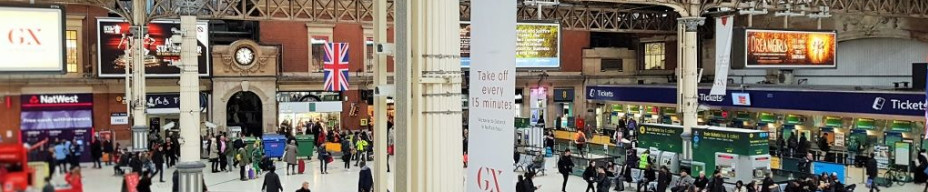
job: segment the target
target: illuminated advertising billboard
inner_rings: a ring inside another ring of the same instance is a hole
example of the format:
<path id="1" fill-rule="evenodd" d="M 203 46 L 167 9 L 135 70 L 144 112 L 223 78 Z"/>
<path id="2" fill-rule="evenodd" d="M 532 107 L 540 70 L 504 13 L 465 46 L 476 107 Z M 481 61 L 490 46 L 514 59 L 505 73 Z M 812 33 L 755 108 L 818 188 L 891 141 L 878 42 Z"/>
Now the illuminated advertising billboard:
<path id="1" fill-rule="evenodd" d="M 833 31 L 794 31 L 772 30 L 748 29 L 740 29 L 735 32 L 735 39 L 733 47 L 733 68 L 835 68 L 837 63 L 836 50 L 836 33 Z"/>
<path id="2" fill-rule="evenodd" d="M 62 9 L 56 7 L 52 8 L 26 7 L 0 7 L 0 28 L 0 57 L 5 58 L 0 67 L 0 72 L 48 72 L 63 73 L 65 64 L 64 27 L 64 14 Z"/>
<path id="3" fill-rule="evenodd" d="M 556 68 L 560 67 L 559 59 L 560 49 L 560 25 L 553 23 L 517 23 L 516 64 L 516 68 Z M 471 60 L 470 55 L 471 27 L 470 22 L 461 22 L 460 26 L 461 46 L 461 57 L 462 67 L 469 69 Z"/>
<path id="4" fill-rule="evenodd" d="M 172 65 L 180 60 L 180 46 L 174 44 L 171 39 L 173 35 L 181 33 L 180 21 L 176 20 L 156 20 L 149 23 L 148 28 L 148 33 L 144 38 L 142 44 L 144 48 L 144 64 L 146 77 L 179 77 L 180 69 Z M 121 19 L 106 19 L 100 18 L 98 22 L 98 44 L 99 58 L 98 69 L 100 77 L 125 77 L 125 65 L 132 63 L 123 57 L 130 46 L 130 24 Z M 197 24 L 197 47 L 199 70 L 200 76 L 210 76 L 210 51 L 208 35 L 208 24 L 203 20 Z"/>

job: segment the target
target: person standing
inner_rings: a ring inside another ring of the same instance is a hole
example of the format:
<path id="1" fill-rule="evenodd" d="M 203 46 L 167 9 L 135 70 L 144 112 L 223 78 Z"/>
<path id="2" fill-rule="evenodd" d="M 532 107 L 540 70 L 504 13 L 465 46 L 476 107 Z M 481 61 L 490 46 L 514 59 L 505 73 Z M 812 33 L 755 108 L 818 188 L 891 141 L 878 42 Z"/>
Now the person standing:
<path id="1" fill-rule="evenodd" d="M 806 153 L 806 157 L 802 159 L 799 161 L 797 166 L 800 172 L 804 174 L 810 174 L 811 172 L 811 165 L 813 161 L 812 159 L 813 157 L 812 153 Z"/>
<path id="2" fill-rule="evenodd" d="M 217 138 L 215 137 L 211 137 L 208 141 L 208 148 L 207 146 L 208 152 L 208 157 L 211 163 L 211 169 L 212 173 L 218 173 L 219 171 L 219 145 L 220 145 Z"/>
<path id="3" fill-rule="evenodd" d="M 268 168 L 268 172 L 265 176 L 265 178 L 262 186 L 262 190 L 265 190 L 265 192 L 283 192 L 283 190 L 281 182 L 278 175 L 274 172 L 276 168 L 272 165 Z"/>
<path id="4" fill-rule="evenodd" d="M 927 176 L 924 170 L 928 169 L 928 155 L 926 155 L 926 150 L 922 149 L 920 149 L 918 154 L 917 155 L 917 167 L 915 171 L 914 183 L 925 183 L 928 179 L 928 174 Z M 926 185 L 926 188 L 928 188 L 928 185 Z"/>
<path id="5" fill-rule="evenodd" d="M 106 166 L 112 165 L 112 163 L 116 157 L 115 156 L 114 150 L 113 143 L 111 139 L 105 139 L 102 146 L 103 147 L 103 151 L 108 157 L 105 163 Z"/>
<path id="6" fill-rule="evenodd" d="M 878 185 L 875 180 L 878 175 L 878 169 L 877 162 L 874 155 L 871 155 L 869 159 L 867 160 L 865 168 L 866 168 L 867 182 L 867 184 L 870 188 L 870 192 L 876 191 L 879 192 L 880 190 L 878 187 Z"/>
<path id="7" fill-rule="evenodd" d="M 561 174 L 563 178 L 562 188 L 562 192 L 566 192 L 566 186 L 568 182 L 569 175 L 572 171 L 574 166 L 574 164 L 571 158 L 571 152 L 568 148 L 559 159 L 557 163 L 558 170 Z"/>
<path id="8" fill-rule="evenodd" d="M 55 170 L 57 166 L 56 164 L 55 149 L 54 147 L 50 147 L 45 151 L 47 151 L 45 154 L 46 163 L 48 163 L 49 168 L 48 173 L 48 177 L 50 178 L 54 176 Z"/>
<path id="9" fill-rule="evenodd" d="M 799 133 L 800 135 L 800 137 L 797 150 L 798 154 L 803 155 L 804 155 L 809 152 L 808 151 L 810 144 L 809 146 L 809 141 L 806 135 Z"/>
<path id="10" fill-rule="evenodd" d="M 661 166 L 660 172 L 659 172 L 657 180 L 657 191 L 661 191 L 662 192 L 666 191 L 669 187 L 670 183 L 672 179 L 672 175 L 671 174 L 666 166 Z"/>
<path id="11" fill-rule="evenodd" d="M 251 164 L 251 157 L 246 148 L 239 148 L 238 151 L 238 156 L 237 156 L 239 164 L 240 172 L 240 180 L 243 181 L 247 181 L 248 178 L 246 174 L 246 166 L 250 166 Z"/>
<path id="12" fill-rule="evenodd" d="M 365 154 L 367 153 L 365 153 L 368 143 L 366 140 L 359 138 L 358 138 L 356 143 L 357 151 L 357 159 L 355 165 L 357 166 L 361 161 L 366 159 Z"/>
<path id="13" fill-rule="evenodd" d="M 359 182 L 358 186 L 359 188 L 358 192 L 372 192 L 373 185 L 373 181 L 371 169 L 366 165 L 366 161 L 361 161 L 359 165 L 361 168 L 359 176 Z"/>
<path id="14" fill-rule="evenodd" d="M 582 128 L 578 128 L 576 133 L 575 134 L 574 138 L 574 142 L 578 151 L 578 153 L 582 156 L 586 155 L 585 154 L 585 147 L 586 141 L 587 139 L 585 134 L 582 130 Z"/>
<path id="15" fill-rule="evenodd" d="M 796 153 L 799 143 L 798 145 L 798 140 L 795 133 L 791 133 L 787 140 L 788 150 L 787 158 L 788 157 L 794 157 L 795 152 Z"/>
<path id="16" fill-rule="evenodd" d="M 156 149 L 152 154 L 151 158 L 154 165 L 155 171 L 156 172 L 152 172 L 152 176 L 155 174 L 159 174 L 159 180 L 162 184 L 163 183 L 165 182 L 163 178 L 163 172 L 165 160 L 164 155 L 165 157 L 164 147 L 162 146 L 158 146 L 154 149 Z"/>
<path id="17" fill-rule="evenodd" d="M 226 138 L 224 135 L 220 135 L 217 140 L 218 144 L 218 153 L 219 169 L 222 173 L 223 172 L 227 171 L 227 166 L 228 162 L 227 155 L 229 148 L 227 145 Z"/>
<path id="18" fill-rule="evenodd" d="M 93 168 L 102 169 L 102 165 L 101 160 L 103 152 L 102 145 L 100 142 L 100 138 L 99 137 L 95 137 L 91 142 L 90 149 L 91 147 L 91 155 L 93 163 Z"/>
<path id="19" fill-rule="evenodd" d="M 54 151 L 55 157 L 55 163 L 58 167 L 59 171 L 59 173 L 64 174 L 68 171 L 67 166 L 67 158 L 70 151 L 66 146 L 64 142 L 56 142 L 56 144 L 54 148 L 55 152 Z"/>
<path id="20" fill-rule="evenodd" d="M 287 165 L 287 175 L 294 174 L 298 173 L 297 166 L 297 148 L 295 144 L 295 140 L 290 140 L 289 144 L 285 147 L 285 151 L 284 160 L 286 161 Z"/>
<path id="21" fill-rule="evenodd" d="M 330 153 L 325 149 L 326 145 L 325 143 L 322 143 L 318 149 L 318 156 L 320 163 L 320 170 L 322 174 L 328 174 L 327 169 L 327 164 L 329 163 Z"/>
<path id="22" fill-rule="evenodd" d="M 828 162 L 832 161 L 830 157 L 831 157 L 830 152 L 830 146 L 827 140 L 828 134 L 829 133 L 822 133 L 822 135 L 818 140 L 818 144 L 817 142 L 820 152 L 821 150 L 821 159 L 819 160 L 828 161 Z"/>

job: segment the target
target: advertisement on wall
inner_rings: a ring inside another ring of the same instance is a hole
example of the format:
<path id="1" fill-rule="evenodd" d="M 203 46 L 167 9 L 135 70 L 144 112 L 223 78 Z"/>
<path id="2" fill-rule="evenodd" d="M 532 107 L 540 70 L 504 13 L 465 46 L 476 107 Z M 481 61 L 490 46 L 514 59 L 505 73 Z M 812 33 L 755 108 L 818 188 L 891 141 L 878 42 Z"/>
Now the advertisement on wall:
<path id="1" fill-rule="evenodd" d="M 560 65 L 559 52 L 560 54 L 560 25 L 553 23 L 517 23 L 516 38 L 516 68 L 558 68 Z M 462 67 L 467 68 L 471 67 L 471 60 L 470 56 L 471 50 L 471 36 L 472 28 L 470 22 L 461 22 L 460 26 L 461 44 L 461 57 Z"/>
<path id="2" fill-rule="evenodd" d="M 180 61 L 180 46 L 171 40 L 172 35 L 180 35 L 180 22 L 176 20 L 157 20 L 149 22 L 148 33 L 143 39 L 145 72 L 147 77 L 179 77 L 180 69 L 173 64 Z M 130 50 L 131 42 L 130 24 L 120 19 L 98 19 L 98 51 L 99 55 L 98 66 L 100 77 L 124 77 L 126 64 L 132 64 L 123 57 Z M 210 55 L 208 23 L 203 21 L 197 24 L 197 47 L 199 70 L 200 76 L 210 76 Z"/>
<path id="3" fill-rule="evenodd" d="M 15 7 L 0 7 L 0 21 L 0 57 L 5 59 L 0 66 L 0 72 L 64 72 L 65 60 L 64 35 L 64 14 L 61 8 Z"/>
<path id="4" fill-rule="evenodd" d="M 736 47 L 734 61 L 739 65 L 733 65 L 733 68 L 832 68 L 836 67 L 837 60 L 836 53 L 836 32 L 832 31 L 794 31 L 772 30 L 748 29 L 738 29 L 735 36 L 738 40 L 732 45 Z"/>
<path id="5" fill-rule="evenodd" d="M 93 120 L 93 99 L 92 94 L 42 94 L 38 95 L 21 95 L 21 116 L 21 132 L 24 143 L 34 144 L 48 138 L 55 138 L 83 143 L 89 142 L 92 134 Z M 90 161 L 89 153 L 83 153 L 82 162 Z M 87 151 L 87 145 L 85 145 L 78 149 Z"/>
<path id="6" fill-rule="evenodd" d="M 514 179 L 518 173 L 514 173 L 514 166 L 511 161 L 501 161 L 500 157 L 510 157 L 514 152 L 514 148 L 501 146 L 511 146 L 515 141 L 515 120 L 513 111 L 516 105 L 515 100 L 515 87 L 517 51 L 516 30 L 516 1 L 481 0 L 471 0 L 471 7 L 473 14 L 472 18 L 473 30 L 469 32 L 476 38 L 472 41 L 473 51 L 469 56 L 473 56 L 469 86 L 468 105 L 469 144 L 467 178 L 466 187 L 468 192 L 493 192 L 511 191 L 515 186 Z"/>

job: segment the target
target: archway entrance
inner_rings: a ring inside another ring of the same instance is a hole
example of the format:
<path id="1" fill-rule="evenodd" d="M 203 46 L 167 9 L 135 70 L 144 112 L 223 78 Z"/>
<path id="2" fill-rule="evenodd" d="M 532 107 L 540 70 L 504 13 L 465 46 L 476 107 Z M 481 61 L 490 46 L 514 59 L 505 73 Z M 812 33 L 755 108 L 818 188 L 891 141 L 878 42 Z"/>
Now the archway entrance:
<path id="1" fill-rule="evenodd" d="M 255 93 L 246 91 L 241 91 L 234 94 L 229 100 L 227 104 L 227 119 L 226 126 L 240 126 L 242 129 L 242 133 L 246 136 L 262 136 L 263 132 L 262 121 L 263 113 L 261 100 Z"/>

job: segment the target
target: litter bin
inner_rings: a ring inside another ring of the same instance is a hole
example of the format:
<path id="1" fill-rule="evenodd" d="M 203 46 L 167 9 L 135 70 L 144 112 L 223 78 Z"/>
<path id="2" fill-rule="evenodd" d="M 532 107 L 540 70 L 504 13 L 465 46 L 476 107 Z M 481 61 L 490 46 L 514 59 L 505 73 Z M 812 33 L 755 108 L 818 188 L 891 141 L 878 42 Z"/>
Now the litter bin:
<path id="1" fill-rule="evenodd" d="M 295 139 L 297 143 L 298 151 L 298 157 L 307 157 L 310 159 L 313 154 L 314 150 L 314 135 L 296 135 Z"/>
<path id="2" fill-rule="evenodd" d="M 282 158 L 286 145 L 287 139 L 285 136 L 277 134 L 265 134 L 262 139 L 266 156 L 272 158 Z"/>
<path id="3" fill-rule="evenodd" d="M 256 138 L 254 137 L 245 137 L 244 140 L 243 140 L 246 146 L 252 146 L 252 148 L 254 144 L 256 140 Z"/>

